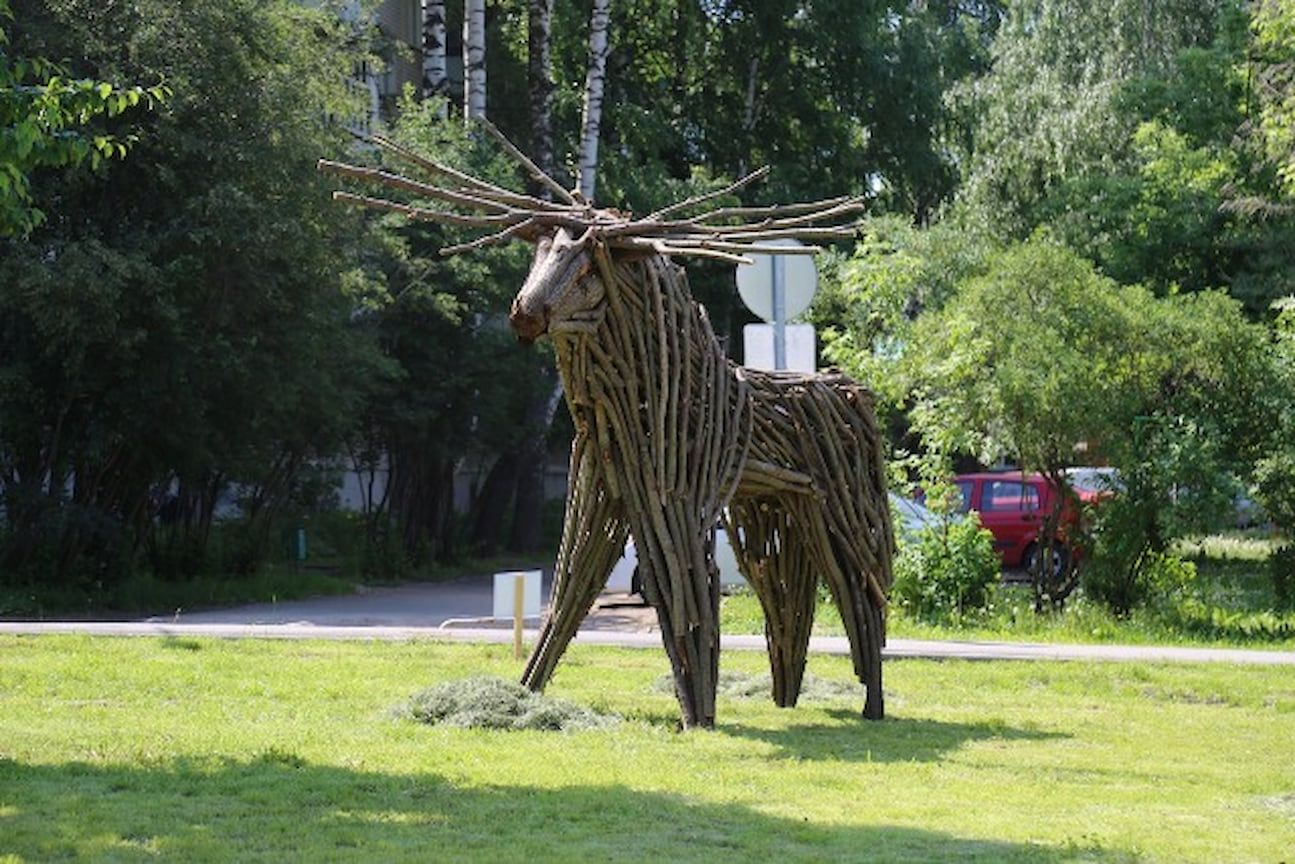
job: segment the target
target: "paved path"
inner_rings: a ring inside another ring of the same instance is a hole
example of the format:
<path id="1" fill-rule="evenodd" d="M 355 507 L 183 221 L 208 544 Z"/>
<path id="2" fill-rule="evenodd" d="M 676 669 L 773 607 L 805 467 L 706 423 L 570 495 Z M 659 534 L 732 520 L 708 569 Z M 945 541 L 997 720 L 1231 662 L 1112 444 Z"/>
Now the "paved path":
<path id="1" fill-rule="evenodd" d="M 415 583 L 387 588 L 367 589 L 356 594 L 195 612 L 178 611 L 173 615 L 130 621 L 0 621 L 0 634 L 82 633 L 87 635 L 291 639 L 399 640 L 424 639 L 510 643 L 514 637 L 510 623 L 492 621 L 493 591 L 491 576 L 478 576 L 437 583 Z M 883 654 L 888 658 L 1146 661 L 1151 662 L 1214 662 L 1295 666 L 1295 651 L 1137 646 L 917 640 L 891 638 Z M 653 611 L 623 594 L 603 594 L 575 639 L 577 643 L 660 649 L 660 638 Z M 730 635 L 721 637 L 723 649 L 765 650 L 763 635 Z M 810 646 L 811 652 L 849 655 L 845 637 L 813 637 Z M 538 621 L 527 618 L 524 638 L 533 643 Z"/>
<path id="2" fill-rule="evenodd" d="M 485 626 L 339 625 L 304 622 L 282 624 L 194 623 L 155 621 L 123 622 L 0 622 L 0 634 L 80 634 L 100 636 L 126 636 L 403 641 L 415 639 L 509 643 L 515 638 L 509 626 Z M 1295 651 L 1282 651 L 1144 646 L 917 640 L 891 638 L 883 654 L 888 659 L 909 658 L 984 660 L 1117 661 L 1295 665 Z M 575 643 L 638 648 L 661 648 L 659 632 L 609 629 L 588 625 L 578 632 Z M 845 637 L 812 637 L 810 652 L 849 656 L 849 647 Z M 764 637 L 755 635 L 723 635 L 721 647 L 731 650 L 765 650 Z M 532 626 L 524 630 L 525 641 L 533 643 L 538 633 Z"/>

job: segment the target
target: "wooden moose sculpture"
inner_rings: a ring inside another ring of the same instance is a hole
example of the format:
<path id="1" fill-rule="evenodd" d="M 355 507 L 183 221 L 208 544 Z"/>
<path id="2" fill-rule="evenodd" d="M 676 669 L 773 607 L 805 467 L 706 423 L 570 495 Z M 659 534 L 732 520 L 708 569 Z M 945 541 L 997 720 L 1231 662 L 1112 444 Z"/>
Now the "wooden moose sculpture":
<path id="1" fill-rule="evenodd" d="M 336 191 L 336 199 L 422 218 L 491 229 L 492 233 L 447 253 L 520 238 L 536 245 L 533 267 L 512 306 L 510 321 L 520 340 L 551 339 L 576 433 L 571 452 L 570 485 L 550 607 L 521 681 L 534 690 L 543 689 L 631 537 L 635 541 L 645 597 L 655 609 L 673 672 L 683 727 L 713 727 L 718 674 L 720 581 L 714 558 L 715 527 L 722 522 L 764 611 L 774 699 L 781 707 L 794 705 L 799 695 L 820 578 L 826 583 L 845 623 L 856 674 L 866 689 L 864 717 L 883 717 L 882 654 L 893 542 L 881 444 L 869 392 L 842 374 L 763 373 L 729 362 L 674 256 L 701 256 L 741 262 L 743 254 L 788 251 L 767 241 L 789 236 L 812 240 L 850 235 L 852 228 L 831 225 L 859 211 L 858 201 L 845 199 L 773 208 L 717 208 L 694 218 L 672 218 L 755 180 L 760 171 L 723 191 L 684 202 L 636 220 L 612 210 L 595 208 L 559 187 L 498 135 L 509 152 L 556 197 L 554 201 L 514 193 L 451 170 L 380 137 L 374 142 L 448 184 L 423 183 L 381 170 L 321 161 L 322 170 L 395 188 L 459 209 L 447 211 Z"/>

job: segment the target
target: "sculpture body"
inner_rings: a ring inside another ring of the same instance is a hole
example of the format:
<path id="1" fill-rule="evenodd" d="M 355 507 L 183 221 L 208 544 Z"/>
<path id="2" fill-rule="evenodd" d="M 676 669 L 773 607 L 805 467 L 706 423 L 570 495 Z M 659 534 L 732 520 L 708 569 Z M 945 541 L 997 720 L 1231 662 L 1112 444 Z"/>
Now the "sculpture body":
<path id="1" fill-rule="evenodd" d="M 455 186 L 422 183 L 377 169 L 321 162 L 321 170 L 384 185 L 484 215 L 471 215 L 340 192 L 334 198 L 422 218 L 489 229 L 496 232 L 444 253 L 523 238 L 537 245 L 532 268 L 513 304 L 510 321 L 521 340 L 552 339 L 576 434 L 571 453 L 570 484 L 549 612 L 523 674 L 524 685 L 543 689 L 632 534 L 647 600 L 655 608 L 673 673 L 684 728 L 714 726 L 719 650 L 719 577 L 713 554 L 716 525 L 724 521 L 742 571 L 764 608 L 774 698 L 778 705 L 794 706 L 800 690 L 819 581 L 826 582 L 846 624 L 856 673 L 866 689 L 864 717 L 879 719 L 884 713 L 881 667 L 893 543 L 881 445 L 869 392 L 844 375 L 771 373 L 745 369 L 728 361 L 674 256 L 701 256 L 740 262 L 744 252 L 784 252 L 760 243 L 782 237 L 850 237 L 854 227 L 815 227 L 858 211 L 861 203 L 850 199 L 774 208 L 720 208 L 690 219 L 672 220 L 668 215 L 731 192 L 761 175 L 759 171 L 728 188 L 636 219 L 586 203 L 548 178 L 506 142 L 504 146 L 558 198 L 557 203 L 510 192 L 447 168 L 375 135 L 372 142 Z"/>
<path id="2" fill-rule="evenodd" d="M 529 687 L 542 688 L 620 555 L 627 530 L 635 538 L 646 597 L 656 610 L 674 673 L 684 726 L 713 726 L 719 643 L 719 579 L 713 556 L 715 525 L 724 517 L 742 569 L 764 606 L 776 702 L 792 706 L 800 690 L 819 577 L 829 584 L 854 647 L 856 671 L 868 689 L 866 715 L 879 718 L 883 711 L 880 670 L 891 539 L 881 451 L 868 394 L 844 376 L 760 373 L 728 362 L 702 309 L 689 295 L 685 273 L 662 255 L 618 252 L 597 243 L 592 231 L 579 241 L 560 231 L 540 241 L 531 274 L 513 305 L 512 326 L 527 340 L 547 334 L 553 341 L 577 434 L 572 453 L 573 482 L 556 569 L 552 609 L 522 679 Z"/>

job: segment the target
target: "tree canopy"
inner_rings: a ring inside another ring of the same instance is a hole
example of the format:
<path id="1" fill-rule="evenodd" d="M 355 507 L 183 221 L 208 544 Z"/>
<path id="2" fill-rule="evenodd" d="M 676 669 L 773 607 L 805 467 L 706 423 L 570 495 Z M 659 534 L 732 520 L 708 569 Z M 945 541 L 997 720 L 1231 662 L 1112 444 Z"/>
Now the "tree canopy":
<path id="1" fill-rule="evenodd" d="M 12 54 L 7 23 L 14 17 L 9 0 L 0 0 L 0 236 L 31 231 L 45 216 L 32 204 L 29 175 L 33 169 L 74 165 L 87 161 L 94 167 L 101 159 L 125 156 L 127 142 L 92 125 L 101 118 L 112 118 L 142 103 L 149 106 L 163 98 L 167 91 L 163 85 L 124 87 L 87 78 L 68 78 L 62 67 L 48 57 Z"/>
<path id="2" fill-rule="evenodd" d="M 349 109 L 344 79 L 357 58 L 340 21 L 289 2 L 134 3 L 130 8 L 71 1 L 23 5 L 10 42 L 17 56 L 34 46 L 65 61 L 69 75 L 106 80 L 166 79 L 173 95 L 139 123 L 131 158 L 83 170 L 38 169 L 31 174 L 32 201 L 47 218 L 25 237 L 1 241 L 0 377 L 11 383 L 0 391 L 0 485 L 8 530 L 0 535 L 0 568 L 8 579 L 111 582 L 142 559 L 165 571 L 200 569 L 217 506 L 232 493 L 242 498 L 251 517 L 245 542 L 252 562 L 266 542 L 270 517 L 300 492 L 303 465 L 339 449 L 373 360 L 355 334 L 342 276 L 354 268 L 341 253 L 352 219 L 330 206 L 313 162 L 342 145 L 346 133 L 321 121 Z"/>
<path id="3" fill-rule="evenodd" d="M 611 8 L 597 193 L 600 203 L 641 213 L 724 185 L 766 163 L 772 179 L 740 193 L 745 205 L 863 194 L 872 210 L 856 241 L 825 256 L 820 300 L 810 315 L 826 337 L 828 361 L 847 367 L 881 393 L 895 446 L 1060 467 L 1084 439 L 1112 461 L 1133 465 L 1152 442 L 1165 454 L 1202 440 L 1194 464 L 1247 481 L 1256 461 L 1270 490 L 1290 478 L 1272 429 L 1286 429 L 1289 401 L 1265 349 L 1273 301 L 1295 293 L 1294 6 L 1290 0 L 1087 4 L 1069 0 L 902 3 L 789 0 L 618 0 Z M 333 206 L 314 162 L 323 155 L 367 158 L 346 127 L 370 112 L 357 77 L 405 57 L 361 4 L 205 0 L 108 4 L 78 0 L 0 0 L 0 529 L 3 578 L 91 582 L 140 567 L 191 574 L 221 556 L 252 568 L 270 545 L 275 520 L 318 505 L 326 474 L 348 466 L 392 473 L 391 493 L 366 512 L 369 539 L 398 566 L 496 546 L 513 515 L 508 488 L 554 390 L 545 356 L 519 351 L 498 323 L 526 265 L 521 249 L 443 260 L 435 251 L 463 236 Z M 552 122 L 535 125 L 529 107 L 543 64 L 529 65 L 531 3 L 499 0 L 486 6 L 487 114 L 525 150 L 552 130 L 555 171 L 573 181 L 588 60 L 590 3 L 554 3 L 549 34 Z M 385 129 L 396 139 L 514 187 L 526 181 L 436 97 L 386 101 Z M 744 321 L 728 266 L 694 266 L 691 287 L 733 345 Z M 455 516 L 453 474 L 468 465 L 500 466 L 475 475 L 476 511 Z M 217 511 L 237 498 L 245 518 L 235 539 L 212 540 Z M 461 3 L 447 6 L 449 32 L 462 27 Z"/>

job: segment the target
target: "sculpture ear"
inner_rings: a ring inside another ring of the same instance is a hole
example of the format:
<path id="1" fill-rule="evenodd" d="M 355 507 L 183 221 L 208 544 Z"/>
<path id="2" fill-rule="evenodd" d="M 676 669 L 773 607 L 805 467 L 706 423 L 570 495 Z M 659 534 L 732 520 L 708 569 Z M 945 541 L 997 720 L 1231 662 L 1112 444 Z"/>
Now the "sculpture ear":
<path id="1" fill-rule="evenodd" d="M 551 254 L 554 239 L 553 235 L 546 234 L 538 239 L 532 261 L 532 270 Z"/>

